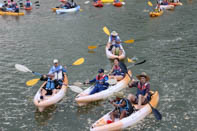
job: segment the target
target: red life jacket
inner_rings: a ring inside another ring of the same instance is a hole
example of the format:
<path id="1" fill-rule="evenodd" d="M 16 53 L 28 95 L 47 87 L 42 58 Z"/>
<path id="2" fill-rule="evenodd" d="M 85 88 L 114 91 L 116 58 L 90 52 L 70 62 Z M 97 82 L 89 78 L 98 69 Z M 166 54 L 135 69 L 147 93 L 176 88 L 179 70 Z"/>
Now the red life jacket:
<path id="1" fill-rule="evenodd" d="M 142 87 L 139 81 L 138 84 L 137 88 L 142 91 L 143 89 L 144 91 L 147 87 L 148 83 L 145 83 Z"/>
<path id="2" fill-rule="evenodd" d="M 101 78 L 98 74 L 96 77 L 96 80 L 100 80 L 105 79 L 103 78 L 107 75 L 103 75 Z"/>

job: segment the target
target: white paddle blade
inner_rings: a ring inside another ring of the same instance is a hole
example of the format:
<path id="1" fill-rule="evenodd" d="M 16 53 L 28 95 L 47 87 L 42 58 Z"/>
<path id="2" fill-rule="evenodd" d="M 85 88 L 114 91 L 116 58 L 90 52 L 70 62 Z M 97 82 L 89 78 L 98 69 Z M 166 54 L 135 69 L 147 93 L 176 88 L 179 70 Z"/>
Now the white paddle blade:
<path id="1" fill-rule="evenodd" d="M 16 64 L 15 63 L 15 68 L 20 71 L 25 72 L 33 72 L 25 66 L 24 65 Z"/>
<path id="2" fill-rule="evenodd" d="M 89 4 L 90 1 L 85 1 L 84 4 Z"/>
<path id="3" fill-rule="evenodd" d="M 73 92 L 80 93 L 84 91 L 80 88 L 80 87 L 72 85 L 69 85 L 69 87 Z"/>
<path id="4" fill-rule="evenodd" d="M 113 85 L 117 83 L 117 80 L 115 79 L 109 79 L 107 82 L 111 85 Z"/>

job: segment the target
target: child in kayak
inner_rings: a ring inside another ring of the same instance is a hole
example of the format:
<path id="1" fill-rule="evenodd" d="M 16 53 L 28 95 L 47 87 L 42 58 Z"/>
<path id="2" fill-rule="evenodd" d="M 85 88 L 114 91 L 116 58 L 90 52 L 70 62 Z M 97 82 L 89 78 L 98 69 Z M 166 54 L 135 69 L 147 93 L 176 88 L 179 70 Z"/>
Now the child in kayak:
<path id="1" fill-rule="evenodd" d="M 134 112 L 134 108 L 128 99 L 124 98 L 124 93 L 122 92 L 116 92 L 115 91 L 114 96 L 116 96 L 116 99 L 114 101 L 110 101 L 110 102 L 115 108 L 110 114 L 111 121 L 109 120 L 106 122 L 109 124 L 113 122 L 114 122 L 115 118 L 119 118 L 120 120 L 123 119 L 123 118 L 128 116 Z"/>
<path id="2" fill-rule="evenodd" d="M 46 95 L 53 95 L 54 94 L 56 90 L 55 91 L 55 86 L 54 75 L 50 74 L 52 75 L 48 75 L 48 77 L 45 75 L 44 75 L 39 79 L 42 81 L 47 81 L 47 82 L 41 90 L 41 94 L 40 99 L 43 100 Z"/>
<path id="3" fill-rule="evenodd" d="M 92 80 L 86 82 L 83 84 L 86 84 L 91 83 L 89 84 L 94 83 L 95 83 L 95 85 L 93 89 L 90 93 L 89 95 L 91 95 L 102 91 L 107 89 L 109 85 L 108 81 L 107 83 L 108 77 L 107 75 L 104 75 L 104 69 L 99 69 L 98 73 L 100 73 L 96 76 L 97 77 Z"/>
<path id="4" fill-rule="evenodd" d="M 114 78 L 118 81 L 122 80 L 124 78 L 125 74 L 125 73 L 121 68 L 119 64 L 119 59 L 117 58 L 114 59 L 114 64 L 111 71 L 110 70 L 109 79 L 113 79 Z"/>
<path id="5" fill-rule="evenodd" d="M 138 104 L 137 110 L 138 109 L 139 109 L 142 107 L 140 106 L 149 102 L 151 98 L 150 91 L 149 93 L 150 89 L 150 84 L 147 82 L 151 79 L 150 78 L 145 72 L 140 73 L 142 74 L 136 76 L 139 81 L 135 81 L 134 79 L 129 83 L 129 87 L 131 88 L 133 87 L 137 87 L 137 92 L 136 96 L 132 94 L 128 94 L 130 95 L 128 97 L 131 102 L 134 103 Z"/>
<path id="6" fill-rule="evenodd" d="M 107 46 L 109 50 L 110 51 L 111 51 L 113 47 L 116 43 L 117 40 L 120 40 L 120 37 L 119 37 L 117 32 L 116 31 L 112 31 L 110 36 L 109 37 L 108 41 Z"/>

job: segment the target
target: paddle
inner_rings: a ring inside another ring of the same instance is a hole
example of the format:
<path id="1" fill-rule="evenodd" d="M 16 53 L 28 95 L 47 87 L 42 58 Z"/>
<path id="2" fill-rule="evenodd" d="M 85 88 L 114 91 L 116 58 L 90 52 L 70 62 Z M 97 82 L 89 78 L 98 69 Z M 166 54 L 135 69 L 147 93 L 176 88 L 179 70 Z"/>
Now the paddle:
<path id="1" fill-rule="evenodd" d="M 96 49 L 94 48 L 105 46 L 107 44 L 101 44 L 99 45 L 94 45 L 88 46 L 88 49 L 91 50 Z M 134 40 L 132 39 L 124 41 L 121 41 L 121 43 L 129 44 L 134 43 Z"/>
<path id="2" fill-rule="evenodd" d="M 80 93 L 83 91 L 80 87 L 73 85 L 68 85 L 68 86 L 73 92 Z M 30 80 L 26 82 L 26 85 L 29 86 L 34 86 L 40 79 L 41 78 L 37 78 Z"/>
<path id="3" fill-rule="evenodd" d="M 91 50 L 96 48 L 99 47 L 106 45 L 107 44 L 100 44 L 102 45 L 98 45 L 88 46 L 88 49 Z M 105 26 L 104 25 L 103 30 L 105 33 L 105 35 L 106 33 L 109 37 L 110 33 L 109 29 Z M 134 40 L 132 39 L 124 41 L 120 42 L 122 43 L 129 44 L 134 43 Z"/>
<path id="4" fill-rule="evenodd" d="M 148 0 L 148 5 L 152 7 L 154 5 L 149 1 Z"/>
<path id="5" fill-rule="evenodd" d="M 25 72 L 30 72 L 36 75 L 41 76 L 43 75 L 41 74 L 30 70 L 30 69 L 23 65 L 17 64 L 15 64 L 15 68 L 20 71 Z M 27 87 L 28 86 L 32 86 L 36 84 L 40 79 L 41 78 L 35 78 L 37 79 L 33 79 L 26 82 Z M 68 66 L 77 65 L 82 65 L 80 64 L 84 63 L 85 59 L 83 57 L 78 59 L 71 65 Z M 82 91 L 81 88 L 77 87 L 78 86 L 73 86 L 69 85 L 69 86 L 71 89 L 73 91 L 78 93 Z"/>
<path id="6" fill-rule="evenodd" d="M 133 64 L 127 67 L 128 68 L 130 68 L 134 66 L 142 64 L 146 62 L 146 60 L 143 60 L 143 61 L 136 63 Z"/>
<path id="7" fill-rule="evenodd" d="M 162 118 L 162 116 L 158 110 L 153 107 L 152 106 L 149 102 L 148 103 L 151 108 L 154 115 L 157 120 L 161 120 Z"/>

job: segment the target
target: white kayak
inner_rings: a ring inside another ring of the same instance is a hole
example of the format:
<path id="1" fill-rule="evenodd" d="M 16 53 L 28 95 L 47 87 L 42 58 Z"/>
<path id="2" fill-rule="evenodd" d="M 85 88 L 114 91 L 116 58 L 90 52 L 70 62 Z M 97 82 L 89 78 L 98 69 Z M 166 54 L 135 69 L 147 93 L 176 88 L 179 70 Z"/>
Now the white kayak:
<path id="1" fill-rule="evenodd" d="M 2 3 L 0 3 L 0 7 L 1 9 L 4 4 Z"/>
<path id="2" fill-rule="evenodd" d="M 41 93 L 41 91 L 42 87 L 47 83 L 45 82 L 41 85 L 40 89 L 39 89 L 34 97 L 34 101 L 33 99 L 35 106 L 37 106 L 40 112 L 42 112 L 45 108 L 58 102 L 64 97 L 67 90 L 67 86 L 63 85 L 58 91 L 56 94 L 50 95 L 44 97 L 44 100 L 42 100 L 40 99 Z M 66 75 L 64 78 L 64 84 L 68 85 L 68 80 Z"/>
<path id="3" fill-rule="evenodd" d="M 113 61 L 113 59 L 117 58 L 117 55 L 112 54 L 112 52 L 108 50 L 108 48 L 106 45 L 105 52 L 106 50 L 106 55 L 108 59 L 112 59 Z M 118 55 L 119 60 L 123 60 L 126 56 L 126 54 L 124 48 L 123 49 L 122 45 L 120 45 L 123 50 L 122 49 L 122 53 L 119 57 Z"/>
<path id="4" fill-rule="evenodd" d="M 115 120 L 115 122 L 108 124 L 107 121 L 110 120 L 110 112 L 105 115 L 98 120 L 90 127 L 90 131 L 111 131 L 120 130 L 134 125 L 138 122 L 143 119 L 152 112 L 150 105 L 146 104 L 141 109 L 137 111 L 132 113 L 130 116 L 126 117 L 121 120 L 120 121 L 117 117 Z M 151 100 L 149 103 L 155 108 L 157 105 L 159 101 L 159 95 L 157 91 L 152 95 Z"/>
<path id="5" fill-rule="evenodd" d="M 62 9 L 64 8 L 58 9 L 56 10 L 56 14 L 60 14 L 72 12 L 76 12 L 80 10 L 80 6 L 79 5 L 74 8 L 66 9 Z"/>
<path id="6" fill-rule="evenodd" d="M 168 10 L 173 10 L 175 6 L 173 5 L 160 5 L 160 9 L 165 10 L 165 9 Z"/>
<path id="7" fill-rule="evenodd" d="M 90 102 L 101 100 L 108 98 L 108 97 L 113 95 L 114 92 L 117 92 L 127 87 L 130 80 L 130 76 L 129 78 L 128 74 L 131 76 L 132 76 L 132 74 L 130 70 L 127 72 L 129 73 L 125 75 L 124 79 L 118 82 L 117 84 L 109 86 L 108 89 L 105 90 L 94 94 L 90 95 L 89 94 L 92 90 L 94 86 L 92 86 L 88 88 L 79 94 L 77 95 L 75 99 L 79 106 L 82 106 L 88 104 Z"/>

